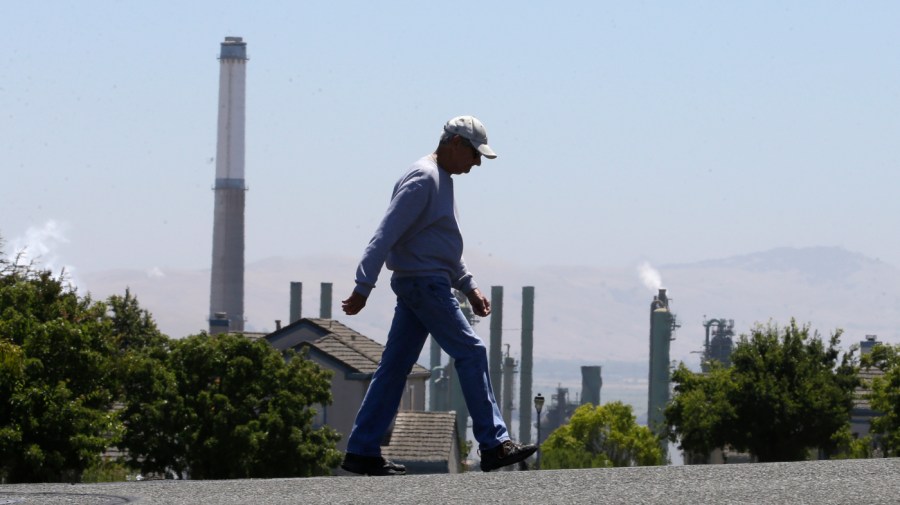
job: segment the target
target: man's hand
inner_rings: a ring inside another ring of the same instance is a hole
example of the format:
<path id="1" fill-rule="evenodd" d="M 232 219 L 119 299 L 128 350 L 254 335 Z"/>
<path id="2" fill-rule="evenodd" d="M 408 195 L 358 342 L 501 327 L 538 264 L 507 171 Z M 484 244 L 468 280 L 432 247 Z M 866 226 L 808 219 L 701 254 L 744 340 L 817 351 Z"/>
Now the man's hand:
<path id="1" fill-rule="evenodd" d="M 476 315 L 481 317 L 485 317 L 489 315 L 491 311 L 490 302 L 477 287 L 466 295 L 473 310 Z"/>
<path id="2" fill-rule="evenodd" d="M 355 291 L 353 291 L 349 298 L 342 301 L 342 308 L 346 315 L 354 315 L 361 311 L 365 306 L 368 298 Z"/>

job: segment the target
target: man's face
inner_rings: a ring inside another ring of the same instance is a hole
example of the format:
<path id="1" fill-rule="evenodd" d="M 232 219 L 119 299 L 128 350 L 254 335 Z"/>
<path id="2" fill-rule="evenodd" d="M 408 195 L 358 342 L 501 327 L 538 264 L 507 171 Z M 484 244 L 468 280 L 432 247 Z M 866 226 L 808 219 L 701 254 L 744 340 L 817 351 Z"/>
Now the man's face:
<path id="1" fill-rule="evenodd" d="M 468 140 L 460 136 L 456 136 L 451 142 L 453 149 L 452 148 L 453 157 L 451 161 L 445 168 L 451 174 L 456 175 L 469 173 L 474 166 L 480 166 L 481 162 L 481 155 Z"/>

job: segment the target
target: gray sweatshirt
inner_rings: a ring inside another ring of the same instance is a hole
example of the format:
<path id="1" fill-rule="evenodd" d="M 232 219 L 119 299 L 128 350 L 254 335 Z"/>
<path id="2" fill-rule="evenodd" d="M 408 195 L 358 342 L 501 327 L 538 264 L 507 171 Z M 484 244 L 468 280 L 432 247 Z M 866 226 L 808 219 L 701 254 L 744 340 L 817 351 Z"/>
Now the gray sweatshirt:
<path id="1" fill-rule="evenodd" d="M 457 220 L 451 175 L 439 167 L 430 155 L 415 162 L 395 185 L 390 204 L 383 219 L 365 251 L 357 270 L 355 291 L 367 297 L 374 288 L 382 266 L 386 265 L 395 277 L 422 276 L 445 276 L 453 287 L 466 293 L 477 287 L 462 258 L 463 242 Z"/>

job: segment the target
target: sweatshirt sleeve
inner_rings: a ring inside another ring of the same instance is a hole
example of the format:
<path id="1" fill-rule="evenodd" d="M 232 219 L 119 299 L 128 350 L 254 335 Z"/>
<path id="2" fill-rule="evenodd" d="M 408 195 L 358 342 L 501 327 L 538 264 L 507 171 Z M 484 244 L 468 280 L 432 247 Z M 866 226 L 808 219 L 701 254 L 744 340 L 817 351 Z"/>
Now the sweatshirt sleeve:
<path id="1" fill-rule="evenodd" d="M 468 271 L 467 267 L 463 258 L 460 259 L 456 274 L 452 280 L 452 287 L 466 294 L 478 287 L 474 279 L 472 273 Z"/>
<path id="2" fill-rule="evenodd" d="M 417 220 L 426 207 L 429 199 L 429 189 L 422 179 L 414 178 L 399 182 L 390 204 L 381 223 L 366 248 L 356 273 L 356 286 L 355 291 L 367 297 L 375 286 L 377 279 L 391 249 L 404 234 Z"/>

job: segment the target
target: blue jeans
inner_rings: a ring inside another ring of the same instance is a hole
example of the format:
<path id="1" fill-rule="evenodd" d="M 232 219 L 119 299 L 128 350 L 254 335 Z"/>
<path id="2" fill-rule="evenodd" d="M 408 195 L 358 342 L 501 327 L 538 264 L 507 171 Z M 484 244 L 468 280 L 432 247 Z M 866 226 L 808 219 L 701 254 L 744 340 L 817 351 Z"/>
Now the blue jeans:
<path id="1" fill-rule="evenodd" d="M 449 356 L 455 358 L 455 366 L 465 400 L 473 422 L 473 432 L 481 450 L 492 449 L 510 438 L 493 394 L 488 368 L 487 350 L 462 313 L 447 278 L 438 277 L 406 277 L 391 279 L 391 286 L 397 297 L 395 313 L 381 360 L 374 374 L 357 416 L 348 441 L 347 452 L 365 456 L 380 456 L 380 441 L 397 412 L 406 384 L 407 378 L 422 350 L 429 333 Z"/>

